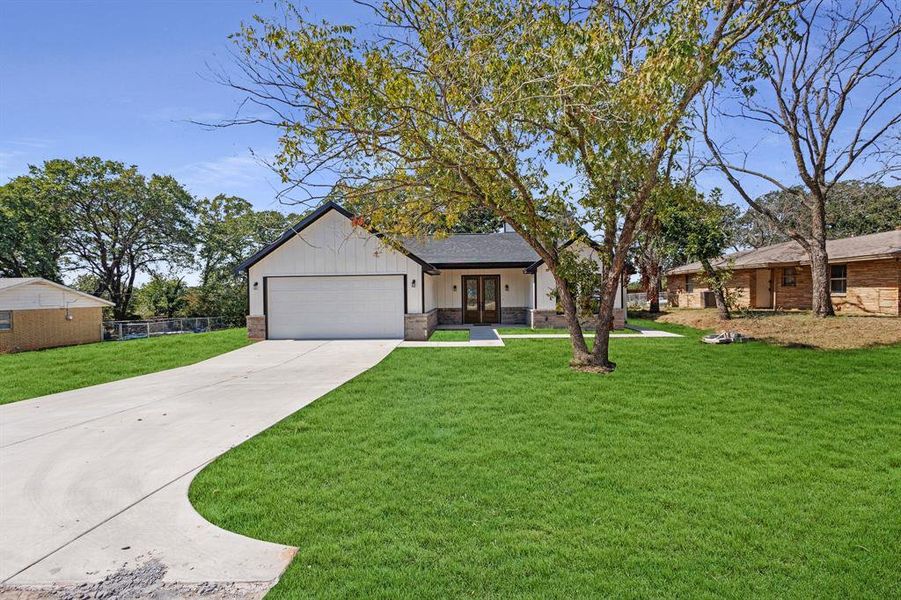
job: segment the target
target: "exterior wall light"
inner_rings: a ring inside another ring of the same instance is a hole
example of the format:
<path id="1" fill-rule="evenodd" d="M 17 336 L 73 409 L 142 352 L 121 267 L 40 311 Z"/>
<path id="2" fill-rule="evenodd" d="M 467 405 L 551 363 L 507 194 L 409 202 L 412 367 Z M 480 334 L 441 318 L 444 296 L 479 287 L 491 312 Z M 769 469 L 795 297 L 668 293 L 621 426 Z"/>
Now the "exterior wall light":
<path id="1" fill-rule="evenodd" d="M 504 291 L 510 292 L 509 291 L 509 284 L 505 284 L 504 287 Z"/>
<path id="2" fill-rule="evenodd" d="M 412 279 L 411 283 L 411 287 L 414 288 L 416 287 L 416 280 L 414 279 Z"/>
<path id="3" fill-rule="evenodd" d="M 253 286 L 254 289 L 258 288 L 259 282 L 255 282 L 254 281 Z"/>

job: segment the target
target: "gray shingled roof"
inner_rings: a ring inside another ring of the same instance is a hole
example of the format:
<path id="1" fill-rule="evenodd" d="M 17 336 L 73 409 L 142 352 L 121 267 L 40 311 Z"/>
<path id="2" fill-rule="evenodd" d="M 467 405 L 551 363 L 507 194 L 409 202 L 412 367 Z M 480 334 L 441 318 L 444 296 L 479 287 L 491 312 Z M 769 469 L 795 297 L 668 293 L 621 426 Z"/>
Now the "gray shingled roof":
<path id="1" fill-rule="evenodd" d="M 457 234 L 442 238 L 406 239 L 402 241 L 403 247 L 434 266 L 458 264 L 493 263 L 509 263 L 530 264 L 538 260 L 539 256 L 517 233 L 505 233 L 475 234 Z"/>
<path id="2" fill-rule="evenodd" d="M 854 260 L 901 255 L 901 229 L 879 233 L 827 241 L 827 254 L 830 261 Z M 809 262 L 806 253 L 796 241 L 790 241 L 757 249 L 733 253 L 713 262 L 715 267 L 734 260 L 734 269 L 757 268 L 765 268 L 782 265 L 805 264 Z M 671 269 L 668 274 L 687 274 L 699 272 L 701 268 L 700 262 L 694 262 Z"/>

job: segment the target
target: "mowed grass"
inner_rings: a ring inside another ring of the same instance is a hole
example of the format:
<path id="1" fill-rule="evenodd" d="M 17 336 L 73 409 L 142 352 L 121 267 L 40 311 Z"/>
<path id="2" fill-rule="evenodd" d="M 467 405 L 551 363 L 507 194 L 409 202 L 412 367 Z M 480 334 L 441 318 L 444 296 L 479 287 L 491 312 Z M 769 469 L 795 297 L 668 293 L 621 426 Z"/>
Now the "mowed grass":
<path id="1" fill-rule="evenodd" d="M 117 342 L 109 342 L 0 355 L 0 404 L 7 403 L 154 372 L 195 363 L 249 344 L 246 328 L 237 328 L 206 333 L 174 335 Z"/>
<path id="2" fill-rule="evenodd" d="M 898 598 L 901 594 L 901 346 L 833 352 L 775 347 L 757 343 L 717 346 L 700 344 L 698 330 L 664 325 L 689 337 L 611 341 L 617 371 L 607 377 L 570 371 L 568 340 L 508 340 L 504 348 L 398 349 L 377 366 L 216 460 L 193 481 L 189 496 L 197 509 L 216 525 L 253 537 L 297 546 L 300 551 L 269 597 L 457 598 L 680 598 L 817 597 Z"/>
<path id="3" fill-rule="evenodd" d="M 456 329 L 458 330 L 450 329 L 451 330 L 436 329 L 429 338 L 429 341 L 469 341 L 470 337 L 470 333 L 468 329 Z"/>

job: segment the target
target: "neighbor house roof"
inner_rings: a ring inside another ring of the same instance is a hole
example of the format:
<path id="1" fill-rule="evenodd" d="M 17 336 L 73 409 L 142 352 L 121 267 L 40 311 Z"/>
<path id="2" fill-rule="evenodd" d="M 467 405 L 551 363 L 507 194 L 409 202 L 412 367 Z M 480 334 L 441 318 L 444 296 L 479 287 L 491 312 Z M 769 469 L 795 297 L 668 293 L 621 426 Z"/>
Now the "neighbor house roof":
<path id="1" fill-rule="evenodd" d="M 104 299 L 69 287 L 40 277 L 31 277 L 27 278 L 0 278 L 0 293 L 2 293 L 23 286 L 35 284 L 41 284 L 57 288 L 72 294 L 86 298 L 108 306 L 114 306 L 114 303 Z"/>
<path id="2" fill-rule="evenodd" d="M 845 262 L 895 257 L 901 255 L 901 229 L 879 233 L 826 241 L 826 249 L 829 260 L 833 262 Z M 796 241 L 789 241 L 752 250 L 748 250 L 730 254 L 713 262 L 714 267 L 732 262 L 733 269 L 765 268 L 777 266 L 788 266 L 808 264 L 809 260 L 805 251 Z M 666 273 L 671 275 L 696 273 L 701 271 L 701 262 L 693 262 L 670 270 Z"/>

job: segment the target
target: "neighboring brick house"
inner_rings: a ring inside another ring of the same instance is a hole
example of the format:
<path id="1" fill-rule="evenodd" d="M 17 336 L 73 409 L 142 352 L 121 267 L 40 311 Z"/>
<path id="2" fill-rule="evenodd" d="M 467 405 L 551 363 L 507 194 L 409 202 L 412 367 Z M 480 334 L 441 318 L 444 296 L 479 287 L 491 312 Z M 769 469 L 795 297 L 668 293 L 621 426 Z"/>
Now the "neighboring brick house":
<path id="1" fill-rule="evenodd" d="M 0 278 L 0 353 L 4 353 L 102 341 L 102 311 L 105 306 L 113 306 L 110 302 L 41 278 Z"/>
<path id="2" fill-rule="evenodd" d="M 900 316 L 901 310 L 901 229 L 880 233 L 827 241 L 827 252 L 830 263 L 832 301 L 836 311 L 841 313 Z M 731 261 L 734 274 L 726 287 L 738 293 L 738 306 L 758 309 L 811 309 L 812 287 L 809 260 L 800 245 L 792 241 L 728 255 L 715 262 L 719 267 Z M 700 263 L 692 263 L 667 271 L 667 285 L 670 305 L 675 307 L 694 308 L 712 307 L 716 304 L 711 292 L 700 280 Z"/>

